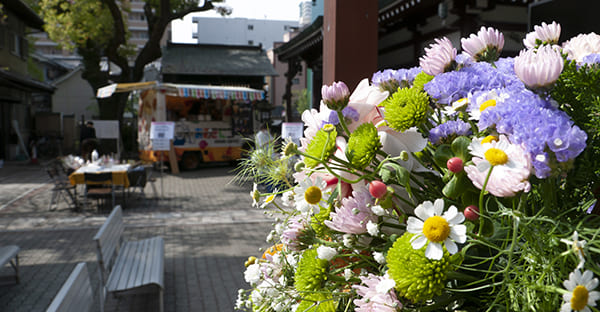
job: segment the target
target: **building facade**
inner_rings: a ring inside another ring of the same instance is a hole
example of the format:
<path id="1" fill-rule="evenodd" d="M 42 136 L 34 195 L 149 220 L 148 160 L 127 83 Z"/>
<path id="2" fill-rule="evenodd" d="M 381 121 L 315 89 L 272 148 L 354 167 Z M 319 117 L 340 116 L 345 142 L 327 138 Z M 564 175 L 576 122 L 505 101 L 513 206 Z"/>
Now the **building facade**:
<path id="1" fill-rule="evenodd" d="M 33 135 L 34 123 L 33 116 L 35 112 L 36 101 L 48 99 L 54 90 L 54 88 L 31 77 L 28 66 L 29 60 L 29 43 L 25 35 L 33 29 L 42 29 L 43 21 L 35 12 L 22 1 L 8 1 L 0 0 L 3 5 L 3 12 L 5 16 L 4 22 L 0 24 L 0 159 L 12 160 L 28 155 L 29 138 Z M 44 102 L 38 104 L 43 106 Z"/>
<path id="2" fill-rule="evenodd" d="M 195 40 L 200 44 L 244 45 L 255 46 L 261 46 L 266 50 L 271 49 L 274 41 L 279 41 L 283 38 L 284 34 L 298 28 L 299 21 L 265 20 L 241 18 L 217 18 L 193 17 L 192 22 L 196 24 L 196 30 L 192 35 Z"/>

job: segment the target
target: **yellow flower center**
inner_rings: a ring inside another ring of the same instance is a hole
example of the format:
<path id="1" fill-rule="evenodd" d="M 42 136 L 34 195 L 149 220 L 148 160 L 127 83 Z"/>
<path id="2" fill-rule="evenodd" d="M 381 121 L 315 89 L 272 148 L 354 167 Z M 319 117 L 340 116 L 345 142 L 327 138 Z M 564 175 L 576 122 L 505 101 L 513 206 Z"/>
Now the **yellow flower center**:
<path id="1" fill-rule="evenodd" d="M 498 137 L 491 135 L 489 135 L 485 137 L 481 142 L 481 144 L 490 143 L 493 141 L 498 141 Z"/>
<path id="2" fill-rule="evenodd" d="M 316 186 L 311 186 L 306 189 L 306 190 L 304 195 L 305 199 L 309 204 L 313 204 L 314 205 L 319 203 L 322 197 L 322 193 L 320 188 Z"/>
<path id="3" fill-rule="evenodd" d="M 265 204 L 268 203 L 272 202 L 274 199 L 276 195 L 277 194 L 271 194 L 273 195 L 269 195 L 265 200 Z"/>
<path id="4" fill-rule="evenodd" d="M 335 128 L 335 126 L 331 124 L 327 124 L 325 125 L 324 125 L 322 129 L 326 132 L 330 132 L 334 130 Z"/>
<path id="5" fill-rule="evenodd" d="M 482 103 L 479 108 L 480 112 L 482 112 L 489 107 L 490 107 L 496 106 L 496 101 L 495 99 L 491 99 Z"/>
<path id="6" fill-rule="evenodd" d="M 484 154 L 485 159 L 490 162 L 491 165 L 493 166 L 505 164 L 508 162 L 508 157 L 506 153 L 503 150 L 495 148 L 489 148 Z"/>
<path id="7" fill-rule="evenodd" d="M 443 241 L 447 239 L 450 234 L 450 228 L 449 224 L 446 219 L 440 216 L 433 216 L 426 219 L 423 228 L 423 234 L 427 237 L 429 241 L 438 243 Z"/>
<path id="8" fill-rule="evenodd" d="M 576 311 L 580 311 L 584 309 L 587 305 L 588 302 L 589 292 L 585 286 L 579 285 L 573 290 L 573 295 L 571 299 L 571 309 Z"/>

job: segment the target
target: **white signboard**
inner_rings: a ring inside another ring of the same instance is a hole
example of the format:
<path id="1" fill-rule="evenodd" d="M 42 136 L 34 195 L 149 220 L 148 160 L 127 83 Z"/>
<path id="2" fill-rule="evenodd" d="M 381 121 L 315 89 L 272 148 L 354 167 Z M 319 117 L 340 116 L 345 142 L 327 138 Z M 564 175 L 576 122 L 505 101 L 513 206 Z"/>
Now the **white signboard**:
<path id="1" fill-rule="evenodd" d="M 159 139 L 163 140 L 166 139 L 167 141 L 173 139 L 174 135 L 175 122 L 152 122 L 151 124 L 150 135 L 150 139 Z"/>
<path id="2" fill-rule="evenodd" d="M 170 149 L 170 140 L 168 139 L 152 139 L 152 150 L 157 151 L 169 151 Z"/>
<path id="3" fill-rule="evenodd" d="M 119 132 L 120 134 L 119 124 L 118 120 L 93 120 L 96 136 L 99 139 L 119 139 Z"/>
<path id="4" fill-rule="evenodd" d="M 282 132 L 281 136 L 284 140 L 290 137 L 295 144 L 300 145 L 300 141 L 299 139 L 303 137 L 303 131 L 304 127 L 303 123 L 299 122 L 286 122 L 282 123 Z"/>

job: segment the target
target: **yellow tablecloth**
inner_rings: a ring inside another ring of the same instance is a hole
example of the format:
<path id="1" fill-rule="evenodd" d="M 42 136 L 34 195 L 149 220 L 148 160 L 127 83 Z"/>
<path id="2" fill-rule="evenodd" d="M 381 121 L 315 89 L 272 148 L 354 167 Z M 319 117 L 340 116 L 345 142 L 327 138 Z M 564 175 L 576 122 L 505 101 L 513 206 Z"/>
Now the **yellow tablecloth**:
<path id="1" fill-rule="evenodd" d="M 84 173 L 105 172 L 112 172 L 112 184 L 117 185 L 124 186 L 125 188 L 129 187 L 130 183 L 127 173 L 128 171 L 129 165 L 118 165 L 111 168 L 97 168 L 83 167 L 74 172 L 69 176 L 69 180 L 72 185 L 85 184 Z M 87 182 L 90 184 L 103 184 L 101 183 Z"/>

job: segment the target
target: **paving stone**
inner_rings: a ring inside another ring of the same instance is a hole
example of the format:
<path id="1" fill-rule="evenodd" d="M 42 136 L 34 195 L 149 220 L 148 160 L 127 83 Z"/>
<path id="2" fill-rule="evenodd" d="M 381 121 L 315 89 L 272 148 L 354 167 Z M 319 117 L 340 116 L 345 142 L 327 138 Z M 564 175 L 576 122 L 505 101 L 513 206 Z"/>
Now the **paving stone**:
<path id="1" fill-rule="evenodd" d="M 159 235 L 165 239 L 165 311 L 233 311 L 238 288 L 249 288 L 243 279 L 244 261 L 250 255 L 257 255 L 259 249 L 269 247 L 264 241 L 273 221 L 260 210 L 252 208 L 250 196 L 251 184 L 242 185 L 228 184 L 233 177 L 230 166 L 213 166 L 201 170 L 184 172 L 178 175 L 163 173 L 164 197 L 158 200 L 144 198 L 128 199 L 124 208 L 125 239 L 139 239 Z M 8 162 L 0 171 L 0 245 L 15 244 L 20 246 L 21 284 L 0 287 L 0 311 L 44 311 L 77 263 L 82 261 L 87 263 L 94 293 L 99 294 L 100 289 L 99 270 L 93 237 L 110 211 L 99 211 L 94 207 L 86 207 L 78 213 L 69 208 L 64 201 L 59 202 L 55 211 L 47 211 L 52 187 L 42 167 Z M 105 311 L 157 311 L 158 298 L 153 294 L 115 298 L 109 295 L 105 305 Z M 11 273 L 10 268 L 0 268 L 0 274 Z M 152 195 L 151 187 L 147 186 L 144 193 Z M 96 296 L 95 312 L 99 310 L 98 296 Z M 159 195 L 161 182 L 156 182 Z M 84 194 L 81 187 L 77 193 Z"/>

